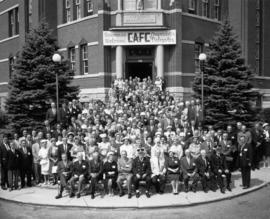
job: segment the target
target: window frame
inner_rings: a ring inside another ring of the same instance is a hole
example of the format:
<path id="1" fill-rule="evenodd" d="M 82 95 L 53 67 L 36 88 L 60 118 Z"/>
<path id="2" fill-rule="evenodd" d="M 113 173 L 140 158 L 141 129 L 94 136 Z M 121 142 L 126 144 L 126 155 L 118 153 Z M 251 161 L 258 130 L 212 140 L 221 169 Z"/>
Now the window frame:
<path id="1" fill-rule="evenodd" d="M 188 13 L 195 14 L 197 14 L 197 10 L 198 12 L 197 7 L 198 3 L 197 0 L 188 0 Z"/>
<path id="2" fill-rule="evenodd" d="M 220 0 L 215 0 L 214 3 L 214 19 L 221 20 L 221 4 Z"/>
<path id="3" fill-rule="evenodd" d="M 194 47 L 194 72 L 196 73 L 200 72 L 200 64 L 199 55 L 204 52 L 204 44 L 199 42 L 195 42 Z"/>
<path id="4" fill-rule="evenodd" d="M 76 51 L 75 47 L 69 47 L 68 50 L 68 56 L 70 63 L 71 68 L 74 72 L 76 69 L 75 70 L 76 62 Z"/>
<path id="5" fill-rule="evenodd" d="M 94 13 L 93 12 L 93 1 L 91 0 L 86 0 L 86 10 L 88 14 Z M 91 10 L 90 8 L 91 6 Z"/>
<path id="6" fill-rule="evenodd" d="M 87 44 L 83 44 L 80 46 L 81 58 L 81 69 L 82 75 L 86 75 L 89 74 L 89 70 L 88 55 L 88 46 Z M 87 68 L 87 72 L 86 70 Z"/>
<path id="7" fill-rule="evenodd" d="M 203 17 L 207 17 L 208 19 L 209 15 L 209 0 L 202 0 L 202 15 Z"/>

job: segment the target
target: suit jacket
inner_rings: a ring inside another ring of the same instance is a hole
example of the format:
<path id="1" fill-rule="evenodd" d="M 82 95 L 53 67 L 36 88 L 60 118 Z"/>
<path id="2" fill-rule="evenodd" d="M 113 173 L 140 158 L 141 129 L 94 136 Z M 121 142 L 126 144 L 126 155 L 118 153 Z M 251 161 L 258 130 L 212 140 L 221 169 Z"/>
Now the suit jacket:
<path id="1" fill-rule="evenodd" d="M 202 156 L 199 156 L 195 161 L 196 165 L 199 175 L 204 175 L 205 173 L 209 173 L 211 171 L 211 167 L 210 162 L 208 157 L 205 158 L 206 162 L 203 160 Z"/>
<path id="2" fill-rule="evenodd" d="M 87 177 L 88 173 L 88 166 L 89 166 L 87 161 L 83 160 L 82 160 L 80 164 L 79 161 L 75 161 L 77 162 L 73 163 L 72 172 L 72 176 L 77 175 L 77 176 L 84 175 L 84 177 Z"/>
<path id="3" fill-rule="evenodd" d="M 64 124 L 62 125 L 66 126 L 70 119 L 70 116 L 67 108 L 64 109 L 62 106 L 59 110 L 59 117 L 61 124 Z"/>
<path id="4" fill-rule="evenodd" d="M 62 160 L 61 156 L 64 152 L 65 154 L 66 152 L 67 158 L 70 162 L 72 159 L 70 152 L 71 148 L 72 148 L 72 144 L 67 143 L 67 151 L 64 150 L 64 145 L 62 144 L 58 146 L 58 160 L 60 161 Z"/>
<path id="5" fill-rule="evenodd" d="M 251 133 L 252 135 L 252 144 L 254 148 L 257 146 L 257 142 L 258 143 L 262 144 L 264 141 L 264 136 L 263 132 L 259 130 L 260 131 L 256 131 L 254 128 Z"/>
<path id="6" fill-rule="evenodd" d="M 230 140 L 226 140 L 226 142 L 223 140 L 222 139 L 219 143 L 219 145 L 220 145 L 222 149 L 222 153 L 226 156 L 230 156 L 232 151 L 233 151 L 233 146 L 231 141 Z"/>
<path id="7" fill-rule="evenodd" d="M 47 110 L 46 116 L 46 120 L 48 120 L 50 124 L 50 125 L 54 125 L 57 121 L 57 109 L 55 112 L 55 114 L 54 114 L 52 109 L 51 108 Z"/>
<path id="8" fill-rule="evenodd" d="M 19 150 L 21 157 L 21 168 L 24 170 L 28 170 L 32 169 L 33 158 L 32 154 L 32 150 L 30 148 L 26 147 L 26 153 L 24 153 L 23 148 L 20 148 Z"/>
<path id="9" fill-rule="evenodd" d="M 240 167 L 247 167 L 252 164 L 253 159 L 253 155 L 252 148 L 251 144 L 246 143 L 243 145 L 239 146 L 239 155 Z"/>
<path id="10" fill-rule="evenodd" d="M 195 164 L 195 159 L 191 157 L 190 158 L 190 162 L 189 164 L 186 157 L 182 157 L 180 161 L 181 169 L 184 175 L 184 176 L 188 174 L 189 173 L 193 173 L 195 172 L 196 174 L 197 170 L 196 163 Z"/>
<path id="11" fill-rule="evenodd" d="M 136 157 L 133 162 L 132 171 L 134 175 L 138 174 L 142 176 L 144 174 L 151 175 L 151 168 L 150 159 L 148 157 L 144 157 L 142 161 L 138 158 L 140 157 Z"/>
<path id="12" fill-rule="evenodd" d="M 1 143 L 0 148 L 0 157 L 1 165 L 6 166 L 8 162 L 8 152 L 10 149 L 9 144 L 8 146 L 9 150 L 7 150 L 5 145 L 3 144 L 5 143 Z"/>
<path id="13" fill-rule="evenodd" d="M 13 150 L 15 151 L 9 150 L 8 153 L 8 161 L 7 166 L 8 170 L 18 170 L 20 166 L 20 152 L 16 149 Z"/>
<path id="14" fill-rule="evenodd" d="M 49 129 L 45 127 L 42 129 L 42 131 L 44 135 L 45 138 L 46 136 L 46 134 L 49 133 L 52 135 L 53 135 L 54 131 L 51 127 Z"/>
<path id="15" fill-rule="evenodd" d="M 92 160 L 89 162 L 89 173 L 94 173 L 101 174 L 103 169 L 103 165 L 101 161 L 94 162 L 96 161 Z"/>
<path id="16" fill-rule="evenodd" d="M 227 169 L 227 164 L 225 156 L 226 155 L 220 154 L 220 156 L 217 155 L 216 152 L 213 152 L 210 158 L 211 168 L 212 172 L 215 174 L 217 174 L 219 169 L 220 170 L 223 172 Z"/>
<path id="17" fill-rule="evenodd" d="M 72 171 L 72 167 L 73 163 L 71 161 L 67 161 L 67 165 L 65 165 L 63 161 L 59 161 L 61 162 L 58 162 L 58 166 L 57 170 L 58 174 L 62 174 L 64 172 L 68 172 L 70 175 Z"/>

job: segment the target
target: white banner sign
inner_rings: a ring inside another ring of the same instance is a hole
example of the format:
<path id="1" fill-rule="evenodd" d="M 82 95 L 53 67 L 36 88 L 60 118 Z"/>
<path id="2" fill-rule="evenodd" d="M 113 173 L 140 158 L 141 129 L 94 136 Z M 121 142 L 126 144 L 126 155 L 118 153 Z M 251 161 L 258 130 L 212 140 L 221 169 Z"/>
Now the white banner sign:
<path id="1" fill-rule="evenodd" d="M 124 31 L 126 32 L 120 31 L 103 31 L 103 43 L 105 46 L 126 45 L 175 45 L 176 43 L 176 30 L 166 30 L 164 31 Z"/>

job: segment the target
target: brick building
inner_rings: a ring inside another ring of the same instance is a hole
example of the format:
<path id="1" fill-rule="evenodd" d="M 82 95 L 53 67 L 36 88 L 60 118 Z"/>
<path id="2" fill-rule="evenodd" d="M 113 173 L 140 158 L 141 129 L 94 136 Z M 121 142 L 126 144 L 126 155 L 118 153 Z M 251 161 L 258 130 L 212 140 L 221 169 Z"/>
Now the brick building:
<path id="1" fill-rule="evenodd" d="M 198 54 L 207 49 L 208 43 L 223 20 L 229 17 L 242 44 L 243 50 L 243 55 L 252 68 L 256 71 L 257 77 L 253 84 L 264 94 L 263 105 L 270 103 L 270 72 L 265 71 L 269 64 L 269 54 L 266 49 L 270 46 L 270 29 L 265 25 L 270 7 L 267 0 L 136 0 L 4 0 L 0 0 L 0 97 L 2 103 L 6 95 L 9 78 L 12 73 L 12 66 L 22 47 L 25 39 L 25 35 L 31 27 L 35 27 L 41 19 L 46 19 L 58 40 L 59 51 L 65 58 L 70 60 L 70 65 L 75 71 L 74 83 L 79 85 L 81 89 L 81 97 L 90 96 L 96 98 L 104 98 L 114 77 L 125 78 L 137 76 L 142 78 L 149 76 L 153 78 L 160 76 L 165 78 L 167 89 L 182 96 L 189 96 L 192 92 L 191 87 L 192 79 L 199 70 Z"/>

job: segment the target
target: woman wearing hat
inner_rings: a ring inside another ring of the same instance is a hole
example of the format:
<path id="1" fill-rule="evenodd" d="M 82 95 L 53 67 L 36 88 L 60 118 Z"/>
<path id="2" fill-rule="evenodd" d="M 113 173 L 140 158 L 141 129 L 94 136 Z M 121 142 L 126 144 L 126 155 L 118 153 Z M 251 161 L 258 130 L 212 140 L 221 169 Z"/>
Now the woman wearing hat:
<path id="1" fill-rule="evenodd" d="M 38 154 L 40 160 L 41 170 L 41 174 L 43 175 L 44 179 L 44 185 L 48 185 L 49 183 L 50 166 L 49 153 L 49 148 L 47 146 L 47 140 L 43 139 L 42 141 L 41 139 L 41 147 Z"/>
<path id="2" fill-rule="evenodd" d="M 114 160 L 114 156 L 113 152 L 109 152 L 107 155 L 107 160 L 104 164 L 103 167 L 103 173 L 104 185 L 106 189 L 109 194 L 109 196 L 113 196 L 114 189 L 116 188 L 116 183 L 118 172 L 117 162 Z"/>

